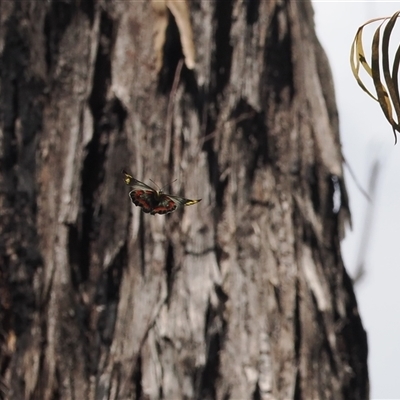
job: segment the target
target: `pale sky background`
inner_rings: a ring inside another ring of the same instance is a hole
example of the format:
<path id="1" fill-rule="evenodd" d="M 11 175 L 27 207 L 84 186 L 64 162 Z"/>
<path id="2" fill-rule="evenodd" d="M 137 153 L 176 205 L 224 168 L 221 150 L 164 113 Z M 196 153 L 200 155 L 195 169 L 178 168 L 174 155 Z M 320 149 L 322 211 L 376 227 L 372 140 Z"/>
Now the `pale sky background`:
<path id="1" fill-rule="evenodd" d="M 373 162 L 377 160 L 381 162 L 381 171 L 376 194 L 371 237 L 365 254 L 366 264 L 366 273 L 363 279 L 356 285 L 355 290 L 363 323 L 368 335 L 369 351 L 369 370 L 372 399 L 400 399 L 400 142 L 395 146 L 391 127 L 386 121 L 379 105 L 360 89 L 352 75 L 349 60 L 350 47 L 358 27 L 370 19 L 389 16 L 400 9 L 400 2 L 378 1 L 320 1 L 313 1 L 317 34 L 328 56 L 333 74 L 336 92 L 336 99 L 339 111 L 341 137 L 344 155 L 354 172 L 361 186 L 367 190 L 370 169 Z M 365 220 L 368 203 L 345 167 L 346 184 L 349 192 L 353 224 L 353 231 L 348 231 L 342 245 L 343 258 L 347 269 L 352 277 L 355 269 Z M 393 33 L 392 39 L 398 47 L 400 41 L 400 28 Z M 365 48 L 370 49 L 370 45 L 365 44 Z"/>

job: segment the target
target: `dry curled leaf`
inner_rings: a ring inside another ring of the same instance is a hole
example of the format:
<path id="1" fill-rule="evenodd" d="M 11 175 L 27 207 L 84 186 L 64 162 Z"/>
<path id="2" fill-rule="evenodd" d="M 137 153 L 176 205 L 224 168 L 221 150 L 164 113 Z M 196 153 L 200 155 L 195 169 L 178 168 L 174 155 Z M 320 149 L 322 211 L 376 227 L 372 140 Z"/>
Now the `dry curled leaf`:
<path id="1" fill-rule="evenodd" d="M 193 69 L 195 65 L 195 49 L 188 5 L 187 0 L 152 0 L 153 9 L 156 15 L 154 47 L 156 55 L 156 67 L 157 71 L 161 71 L 163 56 L 163 48 L 165 41 L 166 29 L 168 25 L 168 10 L 171 12 L 175 19 L 179 31 L 183 54 L 184 54 L 186 67 L 189 69 Z"/>
<path id="2" fill-rule="evenodd" d="M 399 10 L 391 17 L 373 19 L 368 21 L 359 28 L 354 39 L 351 47 L 350 62 L 353 74 L 357 82 L 362 89 L 375 100 L 378 101 L 386 118 L 393 128 L 396 144 L 397 140 L 396 131 L 400 133 L 400 99 L 398 83 L 398 78 L 400 59 L 400 44 L 397 48 L 391 69 L 389 65 L 389 56 L 390 38 L 400 12 Z M 376 30 L 373 37 L 371 49 L 371 60 L 370 64 L 367 62 L 362 41 L 362 36 L 364 27 L 378 21 L 382 21 Z M 375 86 L 376 96 L 369 91 L 360 77 L 360 67 L 362 67 L 372 79 Z M 381 40 L 381 30 L 383 30 L 383 36 Z"/>

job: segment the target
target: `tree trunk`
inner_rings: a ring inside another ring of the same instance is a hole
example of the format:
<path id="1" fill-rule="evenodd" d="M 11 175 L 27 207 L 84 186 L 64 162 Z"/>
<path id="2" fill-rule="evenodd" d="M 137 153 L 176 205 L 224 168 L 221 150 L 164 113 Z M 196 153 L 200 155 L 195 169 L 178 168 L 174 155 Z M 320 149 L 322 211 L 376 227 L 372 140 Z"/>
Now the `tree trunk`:
<path id="1" fill-rule="evenodd" d="M 1 335 L 0 364 L 5 396 L 12 399 L 363 399 L 368 398 L 367 345 L 352 286 L 340 256 L 340 237 L 348 212 L 333 86 L 327 61 L 315 35 L 310 1 L 197 0 L 188 2 L 196 59 L 194 70 L 181 65 L 183 42 L 191 39 L 182 31 L 177 14 L 167 11 L 168 23 L 161 52 L 154 50 L 153 39 L 158 17 L 150 2 L 73 1 L 1 2 L 0 7 L 1 96 L 0 199 L 0 311 Z M 161 186 L 169 182 L 171 193 L 203 201 L 166 216 L 145 214 L 131 204 L 120 172 L 122 167 L 147 184 L 151 178 Z M 173 0 L 166 4 L 173 11 Z"/>

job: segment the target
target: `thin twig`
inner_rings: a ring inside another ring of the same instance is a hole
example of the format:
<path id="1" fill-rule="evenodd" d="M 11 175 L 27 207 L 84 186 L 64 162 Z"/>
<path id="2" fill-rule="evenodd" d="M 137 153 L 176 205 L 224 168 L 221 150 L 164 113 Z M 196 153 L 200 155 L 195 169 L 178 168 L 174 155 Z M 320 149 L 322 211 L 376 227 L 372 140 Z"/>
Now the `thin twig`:
<path id="1" fill-rule="evenodd" d="M 376 197 L 376 191 L 381 165 L 377 159 L 372 165 L 369 180 L 368 191 L 370 194 L 370 198 L 365 215 L 364 225 L 360 242 L 356 265 L 356 269 L 354 273 L 353 282 L 355 284 L 361 281 L 361 280 L 365 274 L 365 270 L 366 258 L 368 254 L 369 243 L 371 237 L 374 212 L 376 209 L 374 200 Z"/>
<path id="2" fill-rule="evenodd" d="M 348 162 L 343 155 L 343 160 L 356 186 L 359 190 L 370 203 L 371 201 L 371 199 L 367 192 L 363 189 L 353 170 Z"/>

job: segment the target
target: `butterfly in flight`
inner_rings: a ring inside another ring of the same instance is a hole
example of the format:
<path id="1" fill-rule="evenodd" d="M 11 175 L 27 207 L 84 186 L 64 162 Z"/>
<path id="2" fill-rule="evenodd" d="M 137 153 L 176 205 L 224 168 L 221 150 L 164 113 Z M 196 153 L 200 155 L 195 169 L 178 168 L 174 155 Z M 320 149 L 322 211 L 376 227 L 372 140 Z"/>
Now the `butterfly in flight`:
<path id="1" fill-rule="evenodd" d="M 153 215 L 158 214 L 167 214 L 173 212 L 179 207 L 193 205 L 201 201 L 201 199 L 195 200 L 188 199 L 163 193 L 161 189 L 157 190 L 154 189 L 142 182 L 134 178 L 124 170 L 122 170 L 125 183 L 133 189 L 129 193 L 132 203 L 142 208 L 142 211 Z"/>

